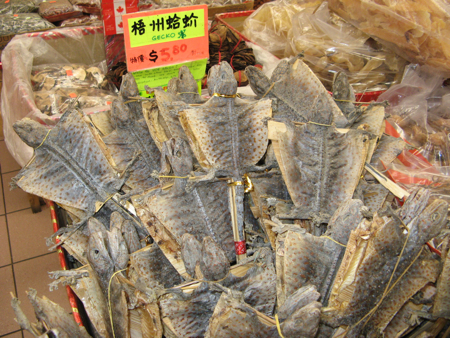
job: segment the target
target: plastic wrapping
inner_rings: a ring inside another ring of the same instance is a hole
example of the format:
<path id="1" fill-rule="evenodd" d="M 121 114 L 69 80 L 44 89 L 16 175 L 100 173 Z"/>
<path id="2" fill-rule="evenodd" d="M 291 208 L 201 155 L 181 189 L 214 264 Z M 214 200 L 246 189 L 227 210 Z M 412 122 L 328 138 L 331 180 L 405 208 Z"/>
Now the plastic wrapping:
<path id="1" fill-rule="evenodd" d="M 81 17 L 77 18 L 73 18 L 65 20 L 60 23 L 60 27 L 65 27 L 84 26 L 88 26 L 97 25 L 101 26 L 102 22 L 99 16 L 97 15 L 92 14 L 90 15 L 85 15 Z"/>
<path id="2" fill-rule="evenodd" d="M 64 28 L 42 33 L 19 36 L 14 37 L 4 50 L 2 55 L 3 71 L 3 83 L 1 97 L 1 108 L 5 141 L 9 151 L 20 165 L 25 165 L 31 157 L 33 152 L 15 133 L 12 126 L 15 121 L 28 117 L 43 124 L 54 125 L 55 121 L 38 109 L 34 100 L 34 95 L 31 83 L 31 74 L 33 66 L 53 63 L 60 64 L 80 63 L 87 64 L 97 64 L 105 59 L 103 40 L 103 33 L 101 27 L 84 27 L 82 28 Z"/>
<path id="3" fill-rule="evenodd" d="M 8 0 L 10 1 L 5 1 L 1 3 L 0 4 L 0 13 L 1 15 L 6 14 L 11 14 L 28 13 L 35 12 L 38 10 L 38 6 L 36 5 L 35 1 L 31 0 Z"/>
<path id="4" fill-rule="evenodd" d="M 170 8 L 188 6 L 206 4 L 210 7 L 223 6 L 235 4 L 240 4 L 246 0 L 139 0 L 138 7 L 140 11 L 152 9 L 153 10 L 166 8 Z"/>
<path id="5" fill-rule="evenodd" d="M 252 14 L 244 23 L 244 35 L 281 58 L 293 56 L 303 53 L 305 62 L 319 78 L 329 91 L 331 90 L 334 74 L 345 71 L 355 91 L 360 92 L 386 90 L 391 84 L 400 82 L 399 75 L 407 61 L 387 50 L 368 36 L 329 11 L 327 2 L 315 1 L 299 1 L 290 3 L 283 0 L 265 4 Z"/>
<path id="6" fill-rule="evenodd" d="M 32 86 L 34 91 L 43 91 L 55 90 L 61 88 L 99 88 L 103 81 L 107 69 L 102 69 L 102 66 L 88 66 L 76 64 L 68 64 L 62 65 L 52 64 L 50 65 L 41 65 L 33 67 L 31 75 Z"/>
<path id="7" fill-rule="evenodd" d="M 285 48 L 289 45 L 288 38 L 289 31 L 292 29 L 292 19 L 294 15 L 310 8 L 314 9 L 321 4 L 321 0 L 309 0 L 292 2 L 283 0 L 270 2 L 263 5 L 245 20 L 243 34 L 252 41 L 266 49 L 277 57 L 281 58 L 285 58 Z"/>
<path id="8" fill-rule="evenodd" d="M 427 66 L 409 65 L 406 70 L 401 84 L 393 86 L 378 98 L 379 102 L 386 100 L 391 104 L 386 108 L 386 113 L 389 117 L 386 122 L 385 133 L 391 136 L 400 137 L 416 148 L 403 151 L 392 163 L 384 164 L 385 174 L 407 191 L 411 192 L 420 185 L 431 190 L 433 198 L 440 198 L 450 202 L 450 116 L 447 112 L 447 98 L 450 94 L 450 87 L 443 86 L 444 75 Z"/>
<path id="9" fill-rule="evenodd" d="M 47 30 L 50 29 L 55 28 L 55 26 L 37 14 L 33 13 L 22 13 L 20 14 L 10 14 L 0 15 L 0 36 L 4 36 L 8 35 L 17 34 Z"/>
<path id="10" fill-rule="evenodd" d="M 86 109 L 101 106 L 110 105 L 116 97 L 110 92 L 96 89 L 74 88 L 64 88 L 55 90 L 35 92 L 35 101 L 37 108 L 41 110 L 41 112 L 50 116 L 55 119 L 60 117 L 70 106 L 82 109 Z"/>
<path id="11" fill-rule="evenodd" d="M 331 9 L 365 33 L 376 38 L 384 44 L 412 62 L 429 65 L 450 71 L 450 6 L 448 0 L 405 0 L 387 1 L 365 0 L 329 0 Z"/>
<path id="12" fill-rule="evenodd" d="M 99 0 L 71 0 L 72 4 L 79 7 L 84 13 L 95 14 L 100 14 L 101 10 L 101 1 Z"/>
<path id="13" fill-rule="evenodd" d="M 42 17 L 51 22 L 55 22 L 65 20 L 70 18 L 77 17 L 82 15 L 82 11 L 79 7 L 75 6 L 68 0 L 55 0 L 51 1 L 45 1 L 40 3 L 39 8 L 39 13 Z"/>

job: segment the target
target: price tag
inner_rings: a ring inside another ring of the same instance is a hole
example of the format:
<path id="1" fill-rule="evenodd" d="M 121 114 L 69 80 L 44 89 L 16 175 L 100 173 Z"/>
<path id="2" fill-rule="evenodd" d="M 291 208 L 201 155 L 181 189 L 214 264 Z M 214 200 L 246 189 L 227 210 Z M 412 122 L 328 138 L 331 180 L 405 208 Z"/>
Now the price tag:
<path id="1" fill-rule="evenodd" d="M 152 88 L 161 87 L 165 90 L 167 89 L 167 85 L 170 79 L 178 76 L 178 71 L 180 67 L 184 65 L 188 67 L 199 86 L 199 90 L 201 90 L 201 80 L 205 74 L 207 59 L 200 60 L 189 62 L 168 66 L 134 72 L 132 73 L 135 79 L 138 86 L 140 96 L 147 97 L 154 96 L 149 94 L 145 90 L 145 84 Z"/>
<path id="2" fill-rule="evenodd" d="M 193 61 L 208 58 L 207 5 L 199 5 L 195 6 L 183 7 L 128 14 L 123 15 L 125 45 L 127 60 L 127 67 L 129 72 L 177 64 L 188 61 Z"/>

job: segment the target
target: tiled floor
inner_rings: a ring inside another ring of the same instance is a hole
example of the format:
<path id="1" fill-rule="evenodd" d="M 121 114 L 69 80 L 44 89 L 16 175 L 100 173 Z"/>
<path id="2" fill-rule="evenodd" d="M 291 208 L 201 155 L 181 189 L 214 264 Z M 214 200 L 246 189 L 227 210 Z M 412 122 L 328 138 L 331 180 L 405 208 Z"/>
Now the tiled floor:
<path id="1" fill-rule="evenodd" d="M 48 206 L 44 206 L 41 213 L 32 214 L 27 194 L 18 188 L 10 192 L 9 184 L 20 168 L 8 152 L 1 132 L 0 137 L 0 268 L 0 324 L 0 337 L 16 338 L 33 336 L 27 332 L 22 332 L 14 319 L 14 313 L 10 305 L 11 293 L 18 296 L 21 301 L 22 308 L 30 321 L 35 322 L 34 312 L 25 294 L 29 287 L 36 289 L 39 296 L 44 295 L 65 308 L 70 313 L 70 308 L 65 288 L 60 288 L 54 292 L 49 291 L 48 284 L 52 281 L 46 272 L 61 269 L 56 252 L 49 252 L 44 239 L 52 234 L 52 225 Z"/>

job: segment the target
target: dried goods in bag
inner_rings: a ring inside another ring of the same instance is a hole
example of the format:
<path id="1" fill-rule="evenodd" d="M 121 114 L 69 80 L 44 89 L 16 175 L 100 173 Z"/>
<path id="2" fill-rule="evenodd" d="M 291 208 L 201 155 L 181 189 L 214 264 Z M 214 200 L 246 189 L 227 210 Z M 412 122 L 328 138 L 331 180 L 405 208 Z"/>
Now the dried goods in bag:
<path id="1" fill-rule="evenodd" d="M 386 1 L 360 0 L 329 0 L 330 9 L 368 35 L 373 37 L 393 51 L 412 62 L 422 64 L 426 64 L 442 70 L 449 71 L 450 67 L 449 59 L 450 55 L 450 10 L 448 2 L 444 0 L 421 0 L 412 2 L 407 0 L 399 0 L 394 2 Z"/>
<path id="2" fill-rule="evenodd" d="M 391 85 L 400 81 L 401 73 L 406 61 L 384 47 L 328 9 L 328 1 L 297 1 L 291 2 L 281 0 L 265 4 L 246 19 L 243 34 L 250 39 L 280 58 L 294 56 L 301 53 L 304 57 L 304 61 L 322 82 L 328 90 L 331 90 L 334 74 L 341 72 L 345 72 L 355 92 L 386 90 Z"/>
<path id="3" fill-rule="evenodd" d="M 47 20 L 43 19 L 40 15 L 32 13 L 21 13 L 19 14 L 10 14 L 0 15 L 0 36 L 10 35 L 15 34 L 20 34 L 28 32 L 32 32 L 48 30 L 56 27 Z"/>
<path id="4" fill-rule="evenodd" d="M 53 0 L 51 1 L 45 1 L 40 3 L 39 8 L 39 13 L 42 17 L 51 22 L 55 22 L 64 20 L 75 17 L 82 16 L 82 12 L 80 8 L 76 6 L 72 5 L 72 3 L 68 0 Z"/>

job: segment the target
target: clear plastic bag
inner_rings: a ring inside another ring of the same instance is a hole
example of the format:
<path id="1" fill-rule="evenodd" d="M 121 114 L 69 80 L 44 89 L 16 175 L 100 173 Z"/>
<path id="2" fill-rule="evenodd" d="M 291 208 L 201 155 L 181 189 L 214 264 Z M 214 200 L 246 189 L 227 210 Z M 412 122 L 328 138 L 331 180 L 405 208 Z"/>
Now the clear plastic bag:
<path id="1" fill-rule="evenodd" d="M 291 1 L 281 0 L 266 3 L 253 13 L 245 20 L 243 34 L 252 41 L 261 46 L 279 58 L 287 57 L 292 55 L 285 55 L 286 46 L 289 45 L 288 36 L 289 32 L 292 28 L 292 17 L 296 14 L 311 8 L 314 9 L 323 1 L 319 0 Z"/>
<path id="2" fill-rule="evenodd" d="M 82 15 L 82 11 L 79 7 L 75 6 L 68 0 L 53 0 L 51 1 L 45 1 L 40 3 L 39 8 L 39 14 L 48 21 L 53 22 L 62 21 L 71 18 L 77 17 Z"/>
<path id="3" fill-rule="evenodd" d="M 418 169 L 423 169 L 424 165 L 418 165 L 418 162 L 425 163 L 425 167 L 433 166 L 437 170 L 443 174 L 448 175 L 447 171 L 442 172 L 440 168 L 450 167 L 450 146 L 449 142 L 450 132 L 450 117 L 441 112 L 446 109 L 444 97 L 450 94 L 450 87 L 443 86 L 444 78 L 441 73 L 435 71 L 429 67 L 424 66 L 410 65 L 405 73 L 401 84 L 392 87 L 378 98 L 378 102 L 387 101 L 391 104 L 386 108 L 386 113 L 390 115 L 388 119 L 389 126 L 395 130 L 390 135 L 401 137 L 417 149 L 399 156 L 399 160 L 407 167 Z M 391 128 L 386 128 L 388 133 Z"/>
<path id="4" fill-rule="evenodd" d="M 330 9 L 355 26 L 365 33 L 375 38 L 400 55 L 412 62 L 423 64 L 450 71 L 450 7 L 447 0 L 405 0 L 387 1 L 365 0 L 329 0 Z"/>
<path id="5" fill-rule="evenodd" d="M 5 14 L 9 14 L 30 13 L 35 12 L 38 10 L 38 6 L 36 5 L 35 1 L 31 0 L 8 0 L 10 1 L 5 1 L 1 3 L 0 4 L 0 13 L 1 15 Z"/>
<path id="6" fill-rule="evenodd" d="M 32 86 L 34 91 L 44 91 L 55 90 L 61 88 L 99 88 L 103 81 L 106 72 L 101 67 L 80 65 L 75 64 L 61 65 L 54 64 L 50 65 L 42 65 L 33 67 L 31 75 Z"/>
<path id="7" fill-rule="evenodd" d="M 15 122 L 25 117 L 35 120 L 50 127 L 56 123 L 53 119 L 39 110 L 35 104 L 33 91 L 31 83 L 31 74 L 33 66 L 48 64 L 70 64 L 74 63 L 97 64 L 105 60 L 105 54 L 103 40 L 103 30 L 99 27 L 85 27 L 81 28 L 63 28 L 30 36 L 22 35 L 14 37 L 2 52 L 3 73 L 3 83 L 1 97 L 1 109 L 5 142 L 9 151 L 18 163 L 22 166 L 26 164 L 33 154 L 33 149 L 29 147 L 17 136 L 12 127 Z"/>
<path id="8" fill-rule="evenodd" d="M 161 9 L 164 8 L 172 8 L 177 7 L 197 5 L 202 4 L 206 4 L 210 7 L 222 6 L 236 4 L 240 4 L 246 0 L 139 0 L 138 7 L 140 11 Z"/>
<path id="9" fill-rule="evenodd" d="M 327 1 L 287 3 L 285 0 L 265 4 L 248 18 L 244 24 L 244 35 L 270 51 L 279 57 L 289 57 L 303 53 L 305 63 L 312 69 L 328 90 L 332 89 L 333 76 L 338 72 L 345 72 L 356 92 L 374 91 L 385 90 L 391 85 L 400 81 L 400 75 L 407 61 L 388 51 L 369 37 L 333 13 L 329 11 Z"/>
<path id="10" fill-rule="evenodd" d="M 66 27 L 83 26 L 90 25 L 88 26 L 97 25 L 102 25 L 102 21 L 98 15 L 90 14 L 92 15 L 85 15 L 81 17 L 77 18 L 73 18 L 65 20 L 60 23 L 60 27 Z"/>
<path id="11" fill-rule="evenodd" d="M 100 106 L 110 105 L 117 96 L 112 94 L 111 92 L 95 89 L 87 88 L 62 88 L 56 90 L 35 92 L 35 102 L 37 107 L 41 112 L 50 116 L 54 119 L 59 118 L 70 107 L 85 109 Z"/>
<path id="12" fill-rule="evenodd" d="M 84 13 L 95 14 L 100 14 L 101 10 L 101 1 L 99 0 L 71 0 L 72 4 L 79 7 Z"/>
<path id="13" fill-rule="evenodd" d="M 10 14 L 0 15 L 0 36 L 4 36 L 9 35 L 48 30 L 56 27 L 55 26 L 37 14 L 33 13 L 22 13 L 20 14 Z"/>

